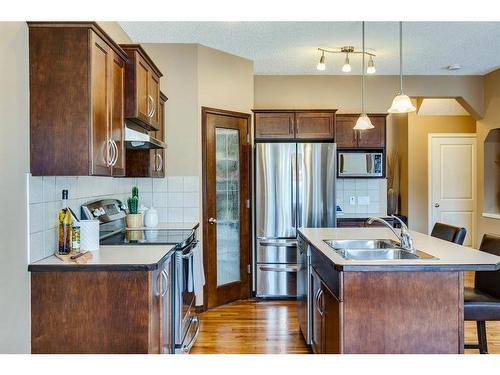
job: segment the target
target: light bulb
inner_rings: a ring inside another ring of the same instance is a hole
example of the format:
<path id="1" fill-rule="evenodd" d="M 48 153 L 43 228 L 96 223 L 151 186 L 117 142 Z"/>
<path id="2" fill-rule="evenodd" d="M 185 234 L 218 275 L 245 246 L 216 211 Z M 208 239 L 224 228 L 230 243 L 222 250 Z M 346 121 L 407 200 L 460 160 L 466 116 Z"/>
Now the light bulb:
<path id="1" fill-rule="evenodd" d="M 364 130 L 373 129 L 374 127 L 366 113 L 364 113 L 360 115 L 360 116 L 357 120 L 355 125 L 353 129 L 356 130 Z"/>
<path id="2" fill-rule="evenodd" d="M 410 99 L 407 95 L 401 93 L 394 98 L 391 106 L 388 110 L 389 113 L 406 113 L 415 111 L 416 109 L 413 105 Z"/>
<path id="3" fill-rule="evenodd" d="M 349 62 L 349 57 L 347 53 L 345 58 L 344 65 L 342 67 L 342 72 L 347 73 L 351 72 L 352 69 Z"/>
<path id="4" fill-rule="evenodd" d="M 324 52 L 323 51 L 321 58 L 320 56 L 320 61 L 317 65 L 317 70 L 322 71 L 324 71 L 326 69 L 325 60 Z"/>
<path id="5" fill-rule="evenodd" d="M 367 74 L 373 74 L 377 71 L 376 70 L 374 63 L 373 58 L 371 55 L 367 66 Z"/>

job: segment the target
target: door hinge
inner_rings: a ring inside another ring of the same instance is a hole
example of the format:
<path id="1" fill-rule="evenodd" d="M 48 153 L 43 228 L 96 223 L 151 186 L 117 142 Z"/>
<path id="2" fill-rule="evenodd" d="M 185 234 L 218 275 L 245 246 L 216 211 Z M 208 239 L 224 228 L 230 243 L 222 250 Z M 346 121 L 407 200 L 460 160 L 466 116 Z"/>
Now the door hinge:
<path id="1" fill-rule="evenodd" d="M 250 144 L 251 142 L 250 138 L 250 134 L 248 132 L 246 136 L 247 144 Z"/>
<path id="2" fill-rule="evenodd" d="M 247 199 L 246 202 L 246 206 L 249 210 L 250 206 L 250 199 Z"/>
<path id="3" fill-rule="evenodd" d="M 251 266 L 249 263 L 247 266 L 247 273 L 250 274 L 251 272 Z"/>

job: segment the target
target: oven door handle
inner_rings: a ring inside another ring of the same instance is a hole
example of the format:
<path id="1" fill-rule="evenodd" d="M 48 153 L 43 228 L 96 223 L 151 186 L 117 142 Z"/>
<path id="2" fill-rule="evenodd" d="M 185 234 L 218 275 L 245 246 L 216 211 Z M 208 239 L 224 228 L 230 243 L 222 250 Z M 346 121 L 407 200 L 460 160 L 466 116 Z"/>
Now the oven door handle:
<path id="1" fill-rule="evenodd" d="M 189 248 L 189 253 L 188 251 L 185 255 L 184 252 L 181 256 L 182 259 L 188 259 L 192 257 L 193 255 L 193 249 L 197 246 L 198 242 L 198 241 L 194 240 L 190 245 L 189 244 L 187 248 Z"/>
<path id="2" fill-rule="evenodd" d="M 259 266 L 259 269 L 262 271 L 281 272 L 288 272 L 297 273 L 299 269 L 298 268 L 297 266 L 289 266 L 285 268 L 274 267 L 264 266 Z"/>
<path id="3" fill-rule="evenodd" d="M 183 353 L 187 353 L 190 351 L 194 344 L 200 332 L 200 324 L 199 320 L 197 316 L 194 316 L 191 324 L 195 323 L 196 324 L 196 328 L 194 336 L 191 339 L 188 344 L 187 344 L 182 347 L 182 351 Z"/>

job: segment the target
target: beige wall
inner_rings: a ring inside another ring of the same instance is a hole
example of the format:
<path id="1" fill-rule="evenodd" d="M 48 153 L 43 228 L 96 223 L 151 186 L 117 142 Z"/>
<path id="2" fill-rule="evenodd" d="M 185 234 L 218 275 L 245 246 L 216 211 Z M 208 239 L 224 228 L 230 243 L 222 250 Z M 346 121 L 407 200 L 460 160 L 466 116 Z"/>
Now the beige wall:
<path id="1" fill-rule="evenodd" d="M 338 108 L 340 113 L 355 113 L 360 111 L 360 97 L 361 81 L 359 76 L 255 76 L 255 108 Z M 461 97 L 467 103 L 461 103 L 472 110 L 479 116 L 484 112 L 483 93 L 483 77 L 477 76 L 409 76 L 404 78 L 405 92 L 413 97 Z M 368 76 L 366 80 L 366 112 L 386 112 L 399 87 L 398 76 Z"/>
<path id="2" fill-rule="evenodd" d="M 478 231 L 477 244 L 478 246 L 484 233 L 491 233 L 500 235 L 500 219 L 486 218 L 482 216 L 484 205 L 484 176 L 488 171 L 484 171 L 484 141 L 490 129 L 500 128 L 500 70 L 497 70 L 485 76 L 485 115 L 483 119 L 477 123 L 477 145 L 478 153 L 477 158 L 478 162 L 477 169 L 478 180 L 477 193 L 478 200 L 477 205 L 478 216 L 477 225 Z"/>
<path id="3" fill-rule="evenodd" d="M 0 353 L 25 353 L 30 351 L 29 280 L 27 269 L 28 262 L 27 183 L 27 173 L 29 169 L 29 102 L 28 31 L 25 22 L 0 22 L 0 85 L 0 155 L 0 194 L 3 198 L 0 230 Z"/>
<path id="4" fill-rule="evenodd" d="M 198 49 L 196 44 L 143 44 L 143 46 L 163 74 L 160 83 L 162 90 L 168 98 L 166 105 L 166 141 L 167 145 L 166 156 L 166 176 L 190 176 L 201 175 L 201 148 L 199 147 L 201 136 L 198 118 L 199 118 L 198 90 L 199 86 L 198 79 Z"/>
<path id="5" fill-rule="evenodd" d="M 428 134 L 433 133 L 476 133 L 476 121 L 470 116 L 422 116 L 414 112 L 408 114 L 408 209 L 409 225 L 411 229 L 424 233 L 428 233 Z"/>

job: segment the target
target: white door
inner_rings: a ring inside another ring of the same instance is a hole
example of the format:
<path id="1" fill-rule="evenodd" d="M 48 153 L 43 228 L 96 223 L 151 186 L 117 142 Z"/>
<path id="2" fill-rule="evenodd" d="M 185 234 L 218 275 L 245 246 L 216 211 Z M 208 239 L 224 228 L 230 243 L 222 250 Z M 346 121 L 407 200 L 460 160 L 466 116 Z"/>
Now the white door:
<path id="1" fill-rule="evenodd" d="M 475 134 L 429 134 L 429 234 L 436 222 L 463 227 L 467 229 L 467 235 L 464 242 L 464 246 L 474 246 L 476 231 L 475 225 L 476 205 L 476 139 Z"/>

